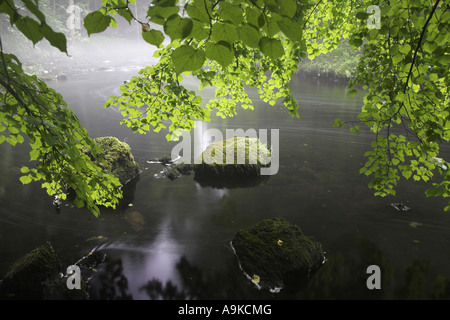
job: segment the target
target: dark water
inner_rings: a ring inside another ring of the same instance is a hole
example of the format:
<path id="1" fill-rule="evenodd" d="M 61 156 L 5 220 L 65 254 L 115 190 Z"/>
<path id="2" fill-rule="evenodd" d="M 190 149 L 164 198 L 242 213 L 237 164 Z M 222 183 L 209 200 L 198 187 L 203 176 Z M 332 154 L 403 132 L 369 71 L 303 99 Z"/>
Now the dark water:
<path id="1" fill-rule="evenodd" d="M 147 164 L 146 160 L 170 153 L 175 143 L 165 141 L 165 133 L 138 135 L 119 125 L 122 116 L 113 109 L 102 109 L 103 102 L 110 94 L 118 94 L 118 87 L 137 72 L 143 61 L 130 59 L 127 63 L 103 62 L 101 70 L 80 70 L 75 66 L 68 81 L 48 83 L 62 93 L 92 137 L 112 135 L 127 141 L 143 170 L 139 178 L 128 186 L 123 206 L 115 210 L 104 209 L 98 219 L 85 210 L 72 208 L 68 202 L 57 216 L 49 198 L 39 184 L 20 185 L 20 167 L 27 164 L 27 146 L 11 147 L 5 144 L 0 145 L 0 278 L 15 260 L 46 241 L 51 241 L 57 253 L 66 261 L 75 261 L 92 250 L 106 252 L 111 262 L 100 267 L 92 284 L 91 298 L 177 299 L 336 299 L 355 298 L 360 299 L 449 298 L 450 260 L 450 216 L 442 211 L 444 201 L 437 199 L 427 199 L 424 194 L 426 186 L 420 183 L 400 182 L 397 197 L 375 198 L 367 187 L 368 179 L 358 173 L 373 137 L 363 130 L 359 136 L 331 126 L 335 118 L 354 120 L 361 105 L 362 97 L 346 98 L 344 84 L 297 77 L 292 83 L 296 98 L 300 103 L 301 119 L 292 119 L 282 105 L 271 107 L 259 101 L 255 90 L 250 94 L 255 101 L 255 111 L 241 110 L 235 118 L 223 120 L 217 117 L 203 127 L 220 129 L 225 134 L 225 129 L 279 129 L 280 139 L 279 172 L 261 184 L 252 187 L 223 189 L 201 186 L 189 175 L 173 181 L 154 177 L 163 167 L 158 164 Z M 305 287 L 293 292 L 272 293 L 256 289 L 240 271 L 229 242 L 237 231 L 271 217 L 282 217 L 300 226 L 304 233 L 322 242 L 328 260 Z M 366 288 L 367 266 L 376 264 L 381 267 L 382 290 L 370 290 Z M 406 212 L 397 212 L 389 203 L 401 201 L 412 209 Z M 212 92 L 202 91 L 205 100 L 212 97 Z"/>

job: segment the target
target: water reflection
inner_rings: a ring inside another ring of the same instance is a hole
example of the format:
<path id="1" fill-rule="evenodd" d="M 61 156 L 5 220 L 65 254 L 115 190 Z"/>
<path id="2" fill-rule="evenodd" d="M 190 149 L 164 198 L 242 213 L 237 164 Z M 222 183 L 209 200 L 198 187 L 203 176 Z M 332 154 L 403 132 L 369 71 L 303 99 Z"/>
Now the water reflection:
<path id="1" fill-rule="evenodd" d="M 99 299 L 106 300 L 130 300 L 133 298 L 128 289 L 128 282 L 127 278 L 123 275 L 123 268 L 122 261 L 119 259 L 108 262 L 105 264 L 103 270 L 99 271 L 97 275 L 91 283 L 91 287 L 89 294 L 89 298 L 93 300 Z"/>
<path id="2" fill-rule="evenodd" d="M 129 282 L 123 267 L 124 263 L 120 260 L 113 260 L 105 264 L 94 282 L 96 290 L 92 297 L 98 299 L 131 299 L 174 300 L 242 299 L 248 298 L 257 299 L 390 299 L 394 293 L 399 299 L 450 299 L 450 277 L 440 274 L 432 278 L 429 260 L 416 259 L 404 270 L 397 270 L 389 263 L 376 245 L 368 240 L 366 236 L 358 235 L 353 239 L 355 251 L 350 254 L 344 254 L 340 252 L 329 254 L 326 264 L 308 279 L 291 279 L 300 284 L 295 287 L 291 284 L 287 290 L 283 289 L 278 293 L 272 293 L 267 290 L 259 290 L 245 277 L 237 266 L 236 258 L 230 255 L 220 269 L 210 273 L 205 272 L 205 268 L 192 263 L 187 257 L 181 254 L 174 265 L 176 266 L 175 274 L 163 281 L 159 275 L 147 281 L 141 281 L 138 290 L 133 291 L 134 297 L 129 292 Z M 374 263 L 380 267 L 382 276 L 381 290 L 369 290 L 366 286 L 367 276 L 366 267 Z"/>
<path id="3" fill-rule="evenodd" d="M 198 185 L 204 188 L 209 187 L 219 189 L 227 189 L 244 188 L 248 188 L 255 187 L 264 183 L 269 180 L 270 176 L 262 176 L 234 178 L 220 177 L 203 177 L 199 178 L 194 175 L 194 178 Z"/>
<path id="4" fill-rule="evenodd" d="M 55 214 L 49 198 L 39 184 L 20 185 L 20 166 L 27 164 L 28 156 L 25 146 L 10 147 L 4 144 L 0 146 L 0 278 L 15 260 L 33 248 L 35 244 L 51 240 L 60 254 L 76 256 L 92 249 L 92 236 L 108 240 L 93 249 L 107 252 L 112 259 L 100 268 L 92 284 L 92 298 L 99 299 L 215 299 L 219 298 L 242 299 L 333 299 L 450 298 L 450 258 L 446 253 L 450 244 L 450 223 L 447 215 L 441 215 L 442 202 L 424 198 L 424 185 L 406 182 L 399 185 L 397 196 L 386 199 L 375 198 L 367 186 L 368 180 L 357 173 L 372 138 L 364 131 L 358 136 L 331 127 L 335 117 L 352 120 L 361 104 L 361 97 L 347 98 L 343 86 L 329 83 L 320 86 L 299 77 L 293 80 L 293 90 L 300 103 L 301 120 L 292 119 L 280 104 L 270 107 L 259 101 L 257 91 L 249 93 L 255 100 L 255 111 L 238 110 L 238 117 L 223 120 L 213 117 L 209 128 L 227 129 L 238 128 L 257 128 L 280 129 L 280 171 L 266 181 L 256 181 L 247 187 L 234 181 L 221 186 L 196 182 L 193 176 L 184 176 L 173 181 L 153 178 L 161 169 L 144 163 L 148 159 L 169 153 L 174 145 L 165 141 L 165 134 L 132 135 L 128 128 L 118 125 L 122 116 L 112 109 L 102 109 L 104 99 L 133 73 L 129 71 L 97 72 L 71 76 L 66 82 L 55 83 L 93 137 L 113 135 L 128 142 L 136 159 L 144 164 L 141 176 L 124 187 L 124 196 L 117 210 L 103 209 L 99 220 L 85 210 L 62 205 L 60 215 Z M 275 216 L 280 216 L 300 226 L 305 234 L 312 235 L 323 244 L 329 261 L 308 281 L 305 288 L 295 292 L 282 291 L 275 295 L 256 289 L 240 271 L 229 243 L 236 231 Z M 377 263 L 382 269 L 382 291 L 371 291 L 366 288 L 366 267 Z M 404 201 L 411 209 L 403 215 L 398 214 L 389 204 Z"/>

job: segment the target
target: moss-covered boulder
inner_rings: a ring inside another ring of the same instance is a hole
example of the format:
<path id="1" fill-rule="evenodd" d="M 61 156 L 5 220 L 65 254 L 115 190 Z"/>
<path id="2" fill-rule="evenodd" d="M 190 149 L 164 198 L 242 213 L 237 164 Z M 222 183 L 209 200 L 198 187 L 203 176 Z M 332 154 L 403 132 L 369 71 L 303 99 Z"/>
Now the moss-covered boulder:
<path id="1" fill-rule="evenodd" d="M 270 152 L 265 145 L 260 142 L 258 138 L 240 137 L 236 137 L 225 140 L 215 142 L 209 145 L 201 155 L 194 166 L 195 175 L 196 179 L 211 178 L 244 178 L 259 177 L 261 174 L 261 168 L 270 165 Z M 227 152 L 234 152 L 229 158 L 233 155 L 233 160 L 227 159 Z M 240 159 L 240 152 L 244 152 L 242 157 Z"/>
<path id="2" fill-rule="evenodd" d="M 84 300 L 88 299 L 88 292 L 89 282 L 94 275 L 94 269 L 105 260 L 106 255 L 98 251 L 92 252 L 80 259 L 75 263 L 80 269 L 81 273 L 80 278 L 80 288 L 69 289 L 67 285 L 68 277 L 66 273 L 68 265 L 65 265 L 55 251 L 51 243 L 47 242 L 29 252 L 15 262 L 9 269 L 6 275 L 0 281 L 0 299 L 5 300 Z"/>
<path id="3" fill-rule="evenodd" d="M 87 299 L 87 287 L 84 283 L 80 289 L 76 290 L 68 290 L 66 283 L 66 278 L 62 277 L 62 273 L 63 269 L 61 265 L 60 259 L 53 249 L 51 243 L 47 242 L 31 251 L 15 262 L 9 269 L 7 273 L 0 282 L 0 299 L 25 300 L 44 300 L 67 299 Z"/>
<path id="4" fill-rule="evenodd" d="M 321 266 L 324 260 L 324 253 L 321 244 L 310 237 L 305 236 L 299 227 L 281 218 L 265 220 L 253 227 L 241 230 L 236 233 L 231 243 L 238 258 L 239 263 L 242 270 L 257 286 L 277 290 L 282 288 L 293 289 L 297 289 L 306 283 L 311 274 Z"/>
<path id="5" fill-rule="evenodd" d="M 134 178 L 139 174 L 140 170 L 138 163 L 136 163 L 132 154 L 130 146 L 126 143 L 121 141 L 114 137 L 100 137 L 93 140 L 105 151 L 103 155 L 106 161 L 106 165 L 101 163 L 97 164 L 102 168 L 104 172 L 110 173 L 120 180 L 121 184 L 125 184 Z"/>
<path id="6" fill-rule="evenodd" d="M 61 272 L 61 266 L 57 256 L 50 243 L 46 243 L 30 252 L 15 262 L 10 268 L 0 283 L 0 297 L 4 298 L 19 299 L 42 299 L 45 288 L 45 283 L 49 278 L 53 278 Z"/>

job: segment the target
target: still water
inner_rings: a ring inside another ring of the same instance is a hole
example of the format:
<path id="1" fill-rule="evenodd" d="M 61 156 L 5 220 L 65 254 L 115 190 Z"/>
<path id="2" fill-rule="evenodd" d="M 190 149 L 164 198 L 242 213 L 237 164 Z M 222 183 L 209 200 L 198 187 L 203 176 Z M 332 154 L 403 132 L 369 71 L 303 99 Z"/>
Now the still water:
<path id="1" fill-rule="evenodd" d="M 256 91 L 249 91 L 255 102 L 255 110 L 239 110 L 236 117 L 224 120 L 216 117 L 202 127 L 219 129 L 225 134 L 225 129 L 279 129 L 279 172 L 257 186 L 219 189 L 200 185 L 189 175 L 173 181 L 154 177 L 162 170 L 162 165 L 146 163 L 149 159 L 169 154 L 176 143 L 165 141 L 166 132 L 139 135 L 120 125 L 121 114 L 112 108 L 103 110 L 102 106 L 108 95 L 117 94 L 119 86 L 148 62 L 138 58 L 117 62 L 113 58 L 89 69 L 72 65 L 68 80 L 48 83 L 64 96 L 92 137 L 112 135 L 127 141 L 142 169 L 139 178 L 129 184 L 122 205 L 116 210 L 103 209 L 98 219 L 83 209 L 73 208 L 70 203 L 64 203 L 58 216 L 45 192 L 38 183 L 24 186 L 19 181 L 21 166 L 27 164 L 27 146 L 11 147 L 5 144 L 0 145 L 0 279 L 15 260 L 48 240 L 64 261 L 75 261 L 92 250 L 106 253 L 110 262 L 99 267 L 90 292 L 91 299 L 375 299 L 415 299 L 450 298 L 450 216 L 442 211 L 445 203 L 438 199 L 427 199 L 424 194 L 426 185 L 405 181 L 399 184 L 396 197 L 376 198 L 367 187 L 369 180 L 358 173 L 365 160 L 363 153 L 369 149 L 373 136 L 364 130 L 358 135 L 331 126 L 335 118 L 354 121 L 362 102 L 362 96 L 346 97 L 345 84 L 321 80 L 298 77 L 292 81 L 293 91 L 300 105 L 300 119 L 292 118 L 281 104 L 272 107 L 261 102 Z M 328 259 L 306 286 L 295 292 L 272 293 L 257 289 L 241 272 L 229 243 L 238 230 L 272 217 L 282 217 L 299 226 L 305 234 L 322 243 Z M 381 266 L 382 290 L 368 290 L 366 268 L 371 265 Z M 406 212 L 397 212 L 390 204 L 401 201 L 412 209 Z M 213 92 L 206 90 L 201 93 L 205 101 L 213 96 Z M 441 156 L 449 156 L 448 145 Z"/>

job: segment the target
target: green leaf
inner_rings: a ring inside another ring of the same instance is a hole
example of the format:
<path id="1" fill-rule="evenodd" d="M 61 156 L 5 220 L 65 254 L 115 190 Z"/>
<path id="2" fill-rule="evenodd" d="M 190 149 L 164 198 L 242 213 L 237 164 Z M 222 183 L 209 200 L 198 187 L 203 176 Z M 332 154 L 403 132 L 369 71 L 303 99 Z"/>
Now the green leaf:
<path id="1" fill-rule="evenodd" d="M 243 24 L 238 30 L 239 38 L 243 43 L 252 48 L 259 48 L 259 41 L 261 37 L 261 35 L 257 29 L 251 25 L 249 24 Z"/>
<path id="2" fill-rule="evenodd" d="M 218 22 L 213 25 L 211 38 L 216 42 L 225 41 L 232 44 L 233 43 L 239 39 L 238 34 L 236 26 L 230 23 L 229 23 Z"/>
<path id="3" fill-rule="evenodd" d="M 290 19 L 281 16 L 281 20 L 277 20 L 277 23 L 282 32 L 291 40 L 293 41 L 300 42 L 302 39 L 302 34 L 303 30 L 302 26 Z"/>
<path id="4" fill-rule="evenodd" d="M 225 21 L 231 21 L 233 24 L 238 25 L 242 23 L 244 19 L 244 14 L 243 10 L 239 7 L 226 2 L 220 3 L 221 9 L 219 12 L 220 18 Z"/>
<path id="5" fill-rule="evenodd" d="M 182 45 L 173 51 L 171 57 L 175 68 L 175 72 L 179 74 L 186 71 L 194 71 L 202 67 L 206 58 L 204 50 L 196 49 L 189 45 Z"/>
<path id="6" fill-rule="evenodd" d="M 193 21 L 189 18 L 182 18 L 177 14 L 170 17 L 164 24 L 164 32 L 170 37 L 172 41 L 177 40 L 182 40 L 186 38 L 191 32 L 193 27 Z"/>
<path id="7" fill-rule="evenodd" d="M 147 42 L 150 44 L 157 46 L 159 46 L 164 40 L 164 36 L 162 32 L 161 31 L 152 29 L 152 30 L 142 32 L 142 38 Z"/>
<path id="8" fill-rule="evenodd" d="M 178 14 L 179 10 L 180 10 L 178 6 L 161 6 L 159 2 L 158 5 L 154 6 L 149 6 L 149 8 L 147 14 L 151 21 L 157 24 L 162 25 L 165 23 L 166 19 L 173 15 Z"/>
<path id="9" fill-rule="evenodd" d="M 216 43 L 214 43 L 208 42 L 205 48 L 206 57 L 217 62 L 224 68 L 225 68 L 235 59 L 234 54 L 230 47 L 231 46 L 227 43 L 222 42 Z"/>
<path id="10" fill-rule="evenodd" d="M 262 53 L 267 56 L 274 60 L 280 58 L 284 53 L 284 49 L 280 40 L 275 39 L 266 37 L 262 37 L 259 43 L 259 46 Z"/>
<path id="11" fill-rule="evenodd" d="M 198 40 L 203 40 L 208 38 L 209 34 L 209 28 L 205 27 L 205 26 L 203 23 L 196 20 L 192 20 L 193 22 L 193 28 L 190 34 L 188 36 Z"/>
<path id="12" fill-rule="evenodd" d="M 278 1 L 281 6 L 281 10 L 280 13 L 290 18 L 292 18 L 295 16 L 297 9 L 297 1 L 295 0 L 280 0 Z"/>
<path id="13" fill-rule="evenodd" d="M 361 20 L 365 20 L 371 15 L 365 11 L 360 11 L 356 13 L 356 18 Z"/>
<path id="14" fill-rule="evenodd" d="M 430 74 L 429 75 L 429 80 L 433 82 L 438 80 L 438 75 L 436 73 L 432 73 Z"/>
<path id="15" fill-rule="evenodd" d="M 133 21 L 133 16 L 129 8 L 125 8 L 127 9 L 119 9 L 117 10 L 118 14 L 124 18 L 131 24 L 132 19 Z"/>
<path id="16" fill-rule="evenodd" d="M 0 12 L 8 14 L 11 17 L 11 21 L 15 13 L 16 13 L 15 10 L 16 9 L 13 1 L 11 0 L 2 0 L 4 1 L 0 1 Z"/>
<path id="17" fill-rule="evenodd" d="M 409 179 L 411 177 L 412 173 L 412 171 L 408 170 L 404 170 L 403 169 L 402 174 L 406 179 Z"/>
<path id="18" fill-rule="evenodd" d="M 261 12 L 261 11 L 253 7 L 249 6 L 245 8 L 245 16 L 247 23 L 248 23 L 256 27 L 257 28 L 261 27 L 259 20 L 261 19 L 259 19 L 262 15 L 262 22 L 264 25 L 264 17 Z"/>
<path id="19" fill-rule="evenodd" d="M 21 19 L 18 19 L 15 23 L 15 24 L 19 30 L 20 31 L 30 40 L 35 44 L 44 38 L 41 32 L 40 24 L 36 21 L 26 16 Z"/>
<path id="20" fill-rule="evenodd" d="M 429 53 L 433 53 L 437 46 L 434 42 L 432 42 L 426 41 L 425 43 L 424 41 L 423 48 L 424 50 Z"/>
<path id="21" fill-rule="evenodd" d="M 64 34 L 63 33 L 55 32 L 46 24 L 42 24 L 41 29 L 43 36 L 48 40 L 51 45 L 57 48 L 62 52 L 66 52 L 67 54 L 67 40 Z"/>
<path id="22" fill-rule="evenodd" d="M 26 173 L 30 171 L 31 170 L 27 167 L 25 166 L 21 168 L 21 173 Z"/>
<path id="23" fill-rule="evenodd" d="M 22 184 L 26 185 L 24 184 L 29 184 L 32 180 L 33 179 L 29 176 L 22 176 L 21 175 L 20 180 L 22 183 Z"/>
<path id="24" fill-rule="evenodd" d="M 107 15 L 104 14 L 99 11 L 95 11 L 90 13 L 85 17 L 84 22 L 84 26 L 87 31 L 89 35 L 102 32 L 108 27 L 113 19 L 111 16 Z"/>
<path id="25" fill-rule="evenodd" d="M 38 18 L 41 23 L 44 22 L 45 22 L 45 18 L 44 14 L 40 11 L 37 5 L 37 1 L 35 2 L 31 0 L 22 0 L 28 10 Z"/>
<path id="26" fill-rule="evenodd" d="M 444 55 L 440 57 L 439 56 L 438 60 L 441 64 L 446 65 L 450 64 L 450 55 Z"/>
<path id="27" fill-rule="evenodd" d="M 262 27 L 262 28 L 268 37 L 272 37 L 276 35 L 276 34 L 280 32 L 280 28 L 277 22 L 273 21 L 269 21 L 269 22 Z M 296 30 L 291 30 L 290 33 L 293 34 L 297 32 Z"/>
<path id="28" fill-rule="evenodd" d="M 192 4 L 187 5 L 186 10 L 190 18 L 197 20 L 203 23 L 208 24 L 210 23 L 210 19 L 209 14 L 206 7 L 205 6 L 204 0 L 194 0 Z"/>
<path id="29" fill-rule="evenodd" d="M 349 40 L 349 44 L 354 47 L 357 48 L 361 47 L 363 43 L 362 39 L 358 38 L 354 38 Z"/>
<path id="30" fill-rule="evenodd" d="M 399 52 L 403 53 L 404 54 L 408 54 L 411 50 L 411 46 L 408 44 L 403 44 L 405 45 L 401 45 L 399 48 Z"/>

